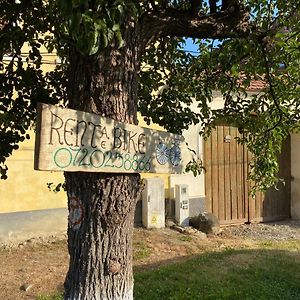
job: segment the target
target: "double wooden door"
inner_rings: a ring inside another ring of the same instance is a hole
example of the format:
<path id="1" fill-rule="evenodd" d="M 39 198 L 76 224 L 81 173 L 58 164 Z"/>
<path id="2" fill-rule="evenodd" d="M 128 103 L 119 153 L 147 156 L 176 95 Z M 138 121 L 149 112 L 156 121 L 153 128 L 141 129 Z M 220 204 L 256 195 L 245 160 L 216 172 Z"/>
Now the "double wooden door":
<path id="1" fill-rule="evenodd" d="M 282 153 L 279 158 L 280 168 L 280 172 L 279 176 L 285 180 L 285 184 L 281 183 L 276 188 L 271 188 L 265 193 L 258 193 L 254 199 L 249 196 L 250 183 L 247 179 L 248 171 L 248 166 L 251 159 L 251 154 L 245 146 L 238 144 L 235 138 L 240 136 L 236 127 L 225 126 L 218 126 L 212 133 L 209 139 L 204 142 L 204 164 L 206 169 L 205 178 L 206 200 L 206 210 L 216 215 L 219 219 L 221 224 L 235 224 L 249 222 L 271 221 L 285 219 L 290 217 L 290 140 L 288 139 L 283 146 Z"/>

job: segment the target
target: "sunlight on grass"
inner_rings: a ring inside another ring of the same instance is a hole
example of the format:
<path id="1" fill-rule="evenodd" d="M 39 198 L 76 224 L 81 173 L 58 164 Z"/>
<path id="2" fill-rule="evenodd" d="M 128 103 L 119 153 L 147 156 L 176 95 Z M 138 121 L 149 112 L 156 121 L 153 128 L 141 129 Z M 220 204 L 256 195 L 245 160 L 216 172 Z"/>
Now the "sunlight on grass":
<path id="1" fill-rule="evenodd" d="M 300 249 L 300 244 L 298 240 L 291 240 L 277 241 L 273 241 L 268 240 L 264 241 L 260 241 L 259 244 L 260 248 L 269 249 L 282 249 L 290 251 L 299 251 Z"/>
<path id="2" fill-rule="evenodd" d="M 197 255 L 187 260 L 141 271 L 134 273 L 134 300 L 293 300 L 300 299 L 300 251 L 300 241 L 259 241 L 255 248 L 241 249 L 225 249 L 219 252 L 215 251 Z M 134 244 L 135 260 L 142 259 L 151 255 L 150 249 L 143 241 Z M 37 300 L 62 300 L 63 296 L 57 295 L 55 296 L 39 296 Z"/>
<path id="3" fill-rule="evenodd" d="M 210 300 L 224 299 L 233 300 L 255 300 L 259 299 L 264 300 L 291 300 L 300 299 L 300 255 L 295 256 L 287 251 L 277 250 L 252 250 L 226 250 L 222 252 L 199 255 L 194 258 L 184 262 L 164 266 L 155 270 L 139 272 L 135 274 L 135 300 L 165 299 L 168 300 L 193 300 L 197 299 Z"/>
<path id="4" fill-rule="evenodd" d="M 51 295 L 53 296 L 47 295 L 41 295 L 37 297 L 37 300 L 63 300 L 63 296 L 61 295 Z"/>
<path id="5" fill-rule="evenodd" d="M 187 235 L 181 235 L 179 238 L 179 240 L 184 241 L 188 241 L 188 242 L 192 241 L 192 237 Z"/>
<path id="6" fill-rule="evenodd" d="M 143 242 L 135 242 L 133 245 L 133 260 L 137 261 L 140 260 L 144 259 L 150 256 L 151 253 L 149 247 Z"/>

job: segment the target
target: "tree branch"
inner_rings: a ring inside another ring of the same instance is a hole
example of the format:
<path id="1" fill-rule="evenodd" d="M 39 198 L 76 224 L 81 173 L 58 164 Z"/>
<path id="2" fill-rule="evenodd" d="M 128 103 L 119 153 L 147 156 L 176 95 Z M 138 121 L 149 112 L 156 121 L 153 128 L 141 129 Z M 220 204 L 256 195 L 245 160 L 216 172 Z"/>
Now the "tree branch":
<path id="1" fill-rule="evenodd" d="M 299 18 L 299 15 L 300 1 L 290 12 L 284 19 L 281 19 L 281 16 L 277 17 L 270 25 L 266 33 L 264 33 L 265 35 L 267 34 L 269 35 L 274 34 L 280 30 L 284 28 L 286 22 L 291 18 L 295 17 Z"/>
<path id="2" fill-rule="evenodd" d="M 191 7 L 190 6 L 190 11 L 193 16 L 197 16 L 202 6 L 202 0 L 189 0 Z"/>
<path id="3" fill-rule="evenodd" d="M 181 11 L 171 8 L 164 9 L 144 15 L 141 21 L 141 35 L 143 46 L 152 41 L 164 36 L 172 36 L 198 38 L 213 38 L 218 39 L 234 37 L 248 37 L 250 30 L 249 15 L 247 11 L 236 6 L 234 8 L 226 11 L 208 15 L 194 15 L 189 12 L 191 11 Z"/>
<path id="4" fill-rule="evenodd" d="M 217 5 L 216 0 L 209 0 L 210 12 L 212 14 L 217 12 Z"/>
<path id="5" fill-rule="evenodd" d="M 265 45 L 261 42 L 260 44 L 262 52 L 262 55 L 264 60 L 264 64 L 266 72 L 266 78 L 269 85 L 269 89 L 271 97 L 274 103 L 279 115 L 279 118 L 277 122 L 271 127 L 266 129 L 265 133 L 264 134 L 265 138 L 268 134 L 268 133 L 275 129 L 278 125 L 279 126 L 282 120 L 284 112 L 282 110 L 280 106 L 279 100 L 277 99 L 273 83 L 272 78 L 269 67 L 270 65 L 270 63 L 267 57 L 266 48 L 265 50 Z"/>

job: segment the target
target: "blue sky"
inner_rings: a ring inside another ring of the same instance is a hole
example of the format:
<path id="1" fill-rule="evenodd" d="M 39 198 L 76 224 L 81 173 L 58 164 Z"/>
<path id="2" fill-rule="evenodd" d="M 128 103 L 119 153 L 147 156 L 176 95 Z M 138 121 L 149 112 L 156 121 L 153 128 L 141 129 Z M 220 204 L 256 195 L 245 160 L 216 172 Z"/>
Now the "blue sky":
<path id="1" fill-rule="evenodd" d="M 187 51 L 191 51 L 191 54 L 197 54 L 194 52 L 198 52 L 198 46 L 196 43 L 195 45 L 192 38 L 186 38 L 186 43 L 183 48 Z"/>

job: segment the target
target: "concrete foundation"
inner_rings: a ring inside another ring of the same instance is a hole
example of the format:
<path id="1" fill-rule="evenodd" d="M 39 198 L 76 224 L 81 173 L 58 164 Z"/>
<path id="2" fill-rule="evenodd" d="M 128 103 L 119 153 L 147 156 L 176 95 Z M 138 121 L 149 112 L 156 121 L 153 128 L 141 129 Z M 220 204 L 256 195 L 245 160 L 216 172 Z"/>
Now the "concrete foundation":
<path id="1" fill-rule="evenodd" d="M 23 212 L 3 213 L 0 214 L 0 246 L 6 245 L 17 244 L 32 238 L 44 238 L 66 234 L 68 223 L 68 212 L 66 208 L 60 208 L 56 209 L 40 210 Z M 189 204 L 190 208 L 189 217 L 197 215 L 201 212 L 205 211 L 205 197 L 199 198 L 189 198 Z M 174 219 L 175 215 L 175 201 L 173 200 L 166 199 L 165 203 L 166 205 L 166 217 L 169 218 Z M 135 213 L 135 226 L 142 226 L 142 202 L 141 200 L 137 202 Z"/>
<path id="2" fill-rule="evenodd" d="M 23 212 L 8 213 L 4 213 L 0 214 L 0 245 L 9 244 L 13 244 L 28 240 L 28 239 L 40 237 L 48 237 L 54 235 L 61 235 L 66 233 L 67 227 L 67 209 L 63 208 L 56 209 L 43 210 Z"/>

